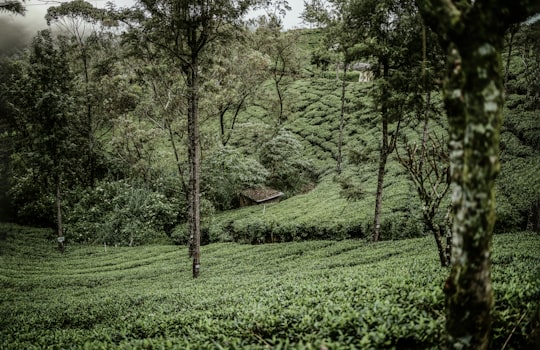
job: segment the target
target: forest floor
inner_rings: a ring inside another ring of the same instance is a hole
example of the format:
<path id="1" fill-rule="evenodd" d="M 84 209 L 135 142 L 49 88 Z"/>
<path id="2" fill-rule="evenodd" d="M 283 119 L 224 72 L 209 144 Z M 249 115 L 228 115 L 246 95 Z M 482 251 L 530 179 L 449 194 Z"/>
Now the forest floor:
<path id="1" fill-rule="evenodd" d="M 193 280 L 186 247 L 159 245 L 132 247 L 112 247 L 69 244 L 63 255 L 55 249 L 55 240 L 51 230 L 0 224 L 0 349 L 43 348 L 60 349 L 75 348 L 98 349 L 170 348 L 179 349 L 406 349 L 439 348 L 444 335 L 444 295 L 442 289 L 449 270 L 439 267 L 435 243 L 432 237 L 372 243 L 362 240 L 314 241 L 259 245 L 228 243 L 211 244 L 203 247 L 201 277 Z M 493 348 L 520 349 L 533 348 L 532 337 L 538 332 L 540 288 L 540 235 L 523 232 L 494 236 L 493 275 L 495 298 Z"/>

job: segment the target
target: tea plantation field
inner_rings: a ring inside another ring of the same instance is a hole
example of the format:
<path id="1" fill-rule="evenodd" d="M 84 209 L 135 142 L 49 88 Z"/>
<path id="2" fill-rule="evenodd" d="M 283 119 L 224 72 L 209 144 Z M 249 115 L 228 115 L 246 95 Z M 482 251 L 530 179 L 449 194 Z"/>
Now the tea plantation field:
<path id="1" fill-rule="evenodd" d="M 373 349 L 423 349 L 440 347 L 444 330 L 444 298 L 442 287 L 448 271 L 439 267 L 434 243 L 431 237 L 371 244 L 361 240 L 317 241 L 260 245 L 243 245 L 232 243 L 213 244 L 203 247 L 201 278 L 191 279 L 191 268 L 185 247 L 162 245 L 122 248 L 68 244 L 65 254 L 56 253 L 52 231 L 0 224 L 0 349 L 79 349 Z M 538 303 L 540 296 L 540 235 L 523 232 L 495 236 L 494 242 L 493 275 L 496 298 L 493 349 L 526 349 L 534 347 L 533 338 L 538 330 Z"/>

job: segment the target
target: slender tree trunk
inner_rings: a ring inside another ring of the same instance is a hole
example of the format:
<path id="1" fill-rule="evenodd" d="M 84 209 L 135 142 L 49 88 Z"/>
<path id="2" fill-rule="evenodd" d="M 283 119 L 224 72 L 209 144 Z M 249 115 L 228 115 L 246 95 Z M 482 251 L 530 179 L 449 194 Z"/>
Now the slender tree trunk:
<path id="1" fill-rule="evenodd" d="M 338 148 L 337 155 L 337 160 L 336 171 L 338 175 L 342 173 L 342 151 L 343 139 L 344 119 L 345 103 L 346 81 L 347 66 L 349 65 L 344 60 L 343 77 L 342 79 L 341 96 L 340 121 L 339 126 Z"/>
<path id="2" fill-rule="evenodd" d="M 422 172 L 427 150 L 427 144 L 429 132 L 429 111 L 431 104 L 430 99 L 431 101 L 431 96 L 430 91 L 426 91 L 426 103 L 424 113 L 424 120 L 422 136 L 421 153 L 419 163 L 419 168 Z"/>
<path id="3" fill-rule="evenodd" d="M 92 128 L 93 120 L 92 103 L 90 95 L 89 86 L 90 79 L 89 76 L 88 58 L 85 48 L 81 48 L 82 52 L 81 51 L 84 73 L 85 83 L 86 105 L 86 123 L 89 152 L 88 157 L 88 177 L 89 184 L 92 188 L 94 187 L 95 179 L 96 158 L 95 153 L 95 141 L 93 133 L 93 126 Z"/>
<path id="4" fill-rule="evenodd" d="M 374 218 L 373 230 L 372 241 L 377 242 L 380 237 L 380 228 L 382 205 L 383 193 L 384 179 L 384 175 L 387 161 L 387 157 L 386 148 L 383 146 L 384 149 L 381 149 L 379 160 L 377 183 L 376 200 Z"/>
<path id="5" fill-rule="evenodd" d="M 221 134 L 220 135 L 221 141 L 223 146 L 226 146 L 232 136 L 232 131 L 233 131 L 239 114 L 249 94 L 244 94 L 241 100 L 236 106 L 231 122 L 230 127 L 227 128 L 229 134 L 225 135 L 225 115 L 229 108 L 229 106 L 220 113 L 220 130 Z"/>
<path id="6" fill-rule="evenodd" d="M 382 206 L 384 182 L 385 170 L 388 156 L 392 151 L 388 135 L 389 118 L 388 107 L 388 93 L 387 80 L 389 76 L 389 66 L 387 58 L 383 58 L 381 63 L 383 67 L 383 78 L 384 80 L 382 88 L 381 99 L 382 136 L 382 142 L 380 150 L 378 170 L 377 185 L 375 207 L 373 228 L 372 237 L 372 242 L 377 242 L 380 237 L 380 227 Z"/>
<path id="7" fill-rule="evenodd" d="M 505 90 L 507 89 L 508 79 L 509 81 L 510 65 L 513 48 L 513 43 L 515 35 L 520 27 L 517 25 L 515 25 L 510 28 L 510 35 L 508 43 L 508 49 L 506 62 L 504 78 L 504 84 Z"/>
<path id="8" fill-rule="evenodd" d="M 444 243 L 443 242 L 442 228 L 438 225 L 434 223 L 434 213 L 423 212 L 423 220 L 425 225 L 428 230 L 432 232 L 437 246 L 440 262 L 442 267 L 447 267 L 451 264 L 449 258 L 446 253 L 447 251 Z"/>
<path id="9" fill-rule="evenodd" d="M 63 253 L 64 251 L 64 246 L 63 225 L 62 208 L 61 185 L 61 180 L 58 175 L 56 181 L 56 197 L 55 195 L 57 214 L 57 234 L 58 250 Z"/>
<path id="10" fill-rule="evenodd" d="M 193 260 L 193 278 L 198 278 L 200 269 L 200 180 L 200 152 L 199 129 L 198 111 L 199 91 L 198 58 L 192 54 L 188 77 L 189 101 L 188 113 L 189 157 L 190 178 L 189 181 L 189 216 L 190 250 L 190 255 Z"/>
<path id="11" fill-rule="evenodd" d="M 184 179 L 184 171 L 181 164 L 178 150 L 176 146 L 176 144 L 174 140 L 174 132 L 173 132 L 171 123 L 167 118 L 166 123 L 166 125 L 169 135 L 171 142 L 171 144 L 175 158 L 178 173 L 182 188 L 186 196 L 186 198 L 189 204 L 189 190 L 187 185 Z"/>
<path id="12" fill-rule="evenodd" d="M 230 107 L 227 107 L 221 111 L 219 115 L 220 129 L 220 137 L 222 144 L 224 144 L 225 134 L 225 115 L 229 108 Z"/>
<path id="13" fill-rule="evenodd" d="M 427 68 L 427 37 L 426 28 L 424 24 L 422 24 L 422 50 L 423 54 L 422 67 L 422 82 L 426 97 L 426 100 L 424 108 L 424 113 L 423 117 L 424 121 L 422 139 L 422 144 L 419 167 L 420 172 L 423 172 L 423 167 L 424 161 L 426 154 L 426 148 L 428 136 L 429 128 L 428 130 L 429 119 L 431 104 L 431 91 L 429 87 L 428 81 Z"/>
<path id="14" fill-rule="evenodd" d="M 282 124 L 283 112 L 283 97 L 280 86 L 280 82 L 281 78 L 275 80 L 275 85 L 278 96 L 279 107 L 278 118 L 278 125 L 280 125 Z"/>
<path id="15" fill-rule="evenodd" d="M 245 94 L 242 98 L 240 102 L 236 107 L 235 112 L 233 116 L 227 137 L 223 140 L 223 146 L 226 146 L 232 136 L 232 132 L 234 129 L 237 119 L 242 108 L 245 102 L 245 101 L 249 95 Z"/>

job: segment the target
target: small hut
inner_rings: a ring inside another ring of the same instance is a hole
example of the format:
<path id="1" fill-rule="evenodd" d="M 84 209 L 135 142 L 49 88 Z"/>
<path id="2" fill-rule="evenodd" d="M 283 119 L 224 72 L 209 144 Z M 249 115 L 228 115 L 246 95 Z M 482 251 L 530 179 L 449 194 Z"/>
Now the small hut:
<path id="1" fill-rule="evenodd" d="M 242 207 L 246 206 L 264 204 L 277 203 L 284 194 L 282 192 L 266 187 L 260 187 L 258 188 L 253 188 L 247 189 L 241 192 L 240 199 L 240 206 Z"/>

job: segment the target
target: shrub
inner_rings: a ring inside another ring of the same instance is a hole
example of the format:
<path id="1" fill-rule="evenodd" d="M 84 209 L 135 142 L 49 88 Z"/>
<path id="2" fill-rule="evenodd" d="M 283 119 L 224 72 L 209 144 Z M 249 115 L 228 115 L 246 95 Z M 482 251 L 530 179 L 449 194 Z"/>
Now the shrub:
<path id="1" fill-rule="evenodd" d="M 33 169 L 25 169 L 28 171 L 19 175 L 15 175 L 12 180 L 12 186 L 7 193 L 10 200 L 10 204 L 14 210 L 16 222 L 23 224 L 39 226 L 54 227 L 55 223 L 55 197 L 49 192 L 45 188 L 39 181 L 36 181 L 37 177 Z"/>
<path id="2" fill-rule="evenodd" d="M 269 172 L 258 162 L 254 158 L 245 157 L 236 150 L 229 147 L 221 147 L 212 153 L 204 160 L 203 167 L 201 172 L 203 177 L 202 185 L 203 185 L 202 191 L 207 199 L 211 201 L 214 207 L 220 210 L 226 210 L 234 207 L 242 190 L 264 184 Z"/>
<path id="3" fill-rule="evenodd" d="M 70 197 L 78 199 L 69 206 L 66 217 L 66 237 L 80 242 L 113 244 L 118 245 L 127 245 L 131 246 L 163 240 L 170 234 L 178 219 L 178 214 L 181 210 L 179 198 L 168 198 L 162 194 L 142 186 L 138 187 L 123 181 L 101 182 L 93 189 L 78 189 Z"/>
<path id="4" fill-rule="evenodd" d="M 304 149 L 302 143 L 291 133 L 285 130 L 280 130 L 277 136 L 262 145 L 260 152 L 260 159 L 261 163 L 269 172 L 269 179 L 270 185 L 284 191 L 296 192 L 315 178 L 315 172 L 311 161 L 304 156 Z"/>
<path id="5" fill-rule="evenodd" d="M 215 208 L 211 202 L 207 199 L 203 197 L 200 202 L 201 228 L 201 245 L 205 245 L 215 241 L 210 238 L 208 226 L 212 226 L 212 219 L 215 213 Z M 174 244 L 180 245 L 184 245 L 188 244 L 189 240 L 189 236 L 188 223 L 184 222 L 175 227 L 170 234 L 170 238 L 173 240 Z"/>

